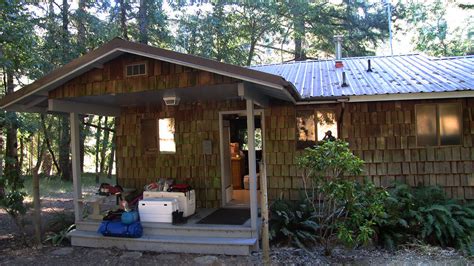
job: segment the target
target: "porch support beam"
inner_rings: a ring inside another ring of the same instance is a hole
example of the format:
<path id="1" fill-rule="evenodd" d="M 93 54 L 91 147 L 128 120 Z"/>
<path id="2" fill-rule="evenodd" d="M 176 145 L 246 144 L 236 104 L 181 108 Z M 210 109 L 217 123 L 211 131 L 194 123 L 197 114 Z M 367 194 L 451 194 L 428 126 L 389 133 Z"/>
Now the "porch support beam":
<path id="1" fill-rule="evenodd" d="M 254 102 L 248 98 L 246 102 L 247 130 L 248 130 L 248 154 L 250 193 L 250 203 L 251 221 L 251 225 L 252 231 L 256 233 L 256 236 L 258 240 L 257 222 L 258 216 L 258 210 L 257 187 L 256 159 L 255 144 L 255 131 L 254 108 Z"/>
<path id="2" fill-rule="evenodd" d="M 248 100 L 251 100 L 260 106 L 265 107 L 269 106 L 269 100 L 263 95 L 255 90 L 255 88 L 251 88 L 250 85 L 242 82 L 238 84 L 238 96 Z"/>
<path id="3" fill-rule="evenodd" d="M 50 99 L 48 101 L 48 111 L 59 112 L 71 113 L 82 114 L 90 114 L 106 116 L 113 116 L 115 117 L 120 115 L 120 108 L 116 107 L 104 106 L 75 102 L 62 100 Z"/>
<path id="4" fill-rule="evenodd" d="M 47 108 L 45 108 L 34 106 L 30 106 L 18 104 L 14 104 L 5 108 L 5 110 L 15 112 L 20 112 L 39 113 L 46 113 L 48 112 Z"/>
<path id="5" fill-rule="evenodd" d="M 82 207 L 81 203 L 82 195 L 81 179 L 80 156 L 80 140 L 79 121 L 79 117 L 77 113 L 70 113 L 70 125 L 71 139 L 72 165 L 73 187 L 73 199 L 74 207 L 75 221 L 77 222 L 82 220 Z"/>

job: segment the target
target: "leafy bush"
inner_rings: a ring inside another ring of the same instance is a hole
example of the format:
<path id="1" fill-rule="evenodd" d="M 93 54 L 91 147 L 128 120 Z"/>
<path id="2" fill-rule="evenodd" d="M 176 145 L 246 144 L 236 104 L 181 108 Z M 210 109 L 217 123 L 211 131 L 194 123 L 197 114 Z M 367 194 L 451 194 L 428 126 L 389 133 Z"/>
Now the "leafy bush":
<path id="1" fill-rule="evenodd" d="M 302 248 L 316 242 L 315 234 L 319 226 L 314 221 L 311 210 L 308 205 L 304 200 L 297 202 L 286 201 L 279 199 L 273 203 L 270 209 L 271 211 L 270 218 L 270 239 L 273 242 L 282 242 L 287 245 L 293 245 Z"/>
<path id="2" fill-rule="evenodd" d="M 392 249 L 401 244 L 412 242 L 419 240 L 432 245 L 453 247 L 470 253 L 470 248 L 474 231 L 474 205 L 463 205 L 455 200 L 447 199 L 442 189 L 435 187 L 420 187 L 412 188 L 405 184 L 398 184 L 390 191 L 390 195 L 386 200 L 386 213 L 383 219 L 380 219 L 378 225 L 379 238 L 380 244 L 387 248 Z"/>
<path id="3" fill-rule="evenodd" d="M 65 239 L 67 239 L 67 234 L 76 228 L 76 224 L 72 224 L 56 233 L 50 233 L 46 238 L 44 241 L 45 243 L 50 241 L 53 246 L 58 246 L 62 244 Z"/>
<path id="4" fill-rule="evenodd" d="M 384 213 L 383 204 L 387 193 L 382 189 L 377 188 L 369 182 L 357 183 L 352 177 L 360 175 L 362 171 L 363 161 L 356 156 L 350 151 L 347 143 L 340 140 L 323 142 L 311 148 L 307 148 L 304 154 L 298 158 L 298 164 L 304 171 L 302 178 L 304 189 L 305 201 L 309 208 L 310 215 L 308 217 L 315 225 L 315 240 L 323 245 L 327 254 L 331 253 L 332 245 L 337 238 L 350 245 L 356 245 L 365 244 L 371 240 L 375 234 L 375 226 L 378 220 Z"/>

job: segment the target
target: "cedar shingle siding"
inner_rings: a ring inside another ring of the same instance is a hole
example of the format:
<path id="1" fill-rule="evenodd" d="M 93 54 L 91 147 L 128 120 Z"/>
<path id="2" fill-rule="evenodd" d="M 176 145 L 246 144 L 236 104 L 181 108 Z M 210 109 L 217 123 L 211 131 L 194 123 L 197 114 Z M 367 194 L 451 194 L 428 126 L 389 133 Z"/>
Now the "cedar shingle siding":
<path id="1" fill-rule="evenodd" d="M 161 61 L 133 55 L 124 55 L 106 63 L 100 68 L 91 70 L 80 76 L 75 78 L 54 90 L 49 93 L 49 98 L 54 99 L 87 96 L 92 96 L 114 94 L 146 91 L 149 90 L 158 90 L 174 88 L 185 88 L 197 86 L 209 86 L 213 85 L 234 83 L 238 81 L 232 78 L 204 71 L 194 69 Z M 147 73 L 143 75 L 128 77 L 125 74 L 125 66 L 135 63 L 146 63 Z"/>
<path id="2" fill-rule="evenodd" d="M 296 149 L 296 110 L 321 110 L 333 109 L 339 122 L 339 137 L 347 141 L 355 154 L 365 160 L 365 175 L 379 186 L 389 186 L 395 181 L 406 182 L 412 186 L 420 184 L 442 186 L 449 196 L 456 198 L 474 199 L 474 149 L 472 144 L 474 136 L 474 99 L 454 100 L 398 101 L 359 103 L 345 103 L 344 112 L 339 104 L 296 106 L 286 103 L 273 102 L 264 112 L 265 133 L 264 137 L 267 168 L 269 199 L 275 199 L 281 196 L 287 199 L 298 199 L 301 183 L 295 159 L 302 151 Z M 197 190 L 198 206 L 214 207 L 220 206 L 221 194 L 221 179 L 219 140 L 219 111 L 245 110 L 245 102 L 240 100 L 230 101 L 183 102 L 176 107 L 166 107 L 159 98 L 155 106 L 122 108 L 122 115 L 117 120 L 117 167 L 119 182 L 122 186 L 139 188 L 161 177 L 190 182 Z M 135 56 L 123 56 L 104 65 L 102 69 L 92 70 L 49 93 L 49 98 L 62 98 L 99 95 L 202 85 L 233 83 L 239 80 L 158 61 Z M 463 104 L 463 132 L 462 145 L 435 147 L 417 147 L 416 140 L 415 105 L 421 103 L 441 103 L 456 102 Z M 140 120 L 164 118 L 175 117 L 176 154 L 143 153 L 140 139 Z M 130 78 L 124 78 L 123 64 L 147 61 L 147 75 Z M 202 153 L 202 140 L 212 140 L 212 155 L 208 155 L 206 161 Z M 205 194 L 205 183 L 208 187 L 207 200 Z"/>

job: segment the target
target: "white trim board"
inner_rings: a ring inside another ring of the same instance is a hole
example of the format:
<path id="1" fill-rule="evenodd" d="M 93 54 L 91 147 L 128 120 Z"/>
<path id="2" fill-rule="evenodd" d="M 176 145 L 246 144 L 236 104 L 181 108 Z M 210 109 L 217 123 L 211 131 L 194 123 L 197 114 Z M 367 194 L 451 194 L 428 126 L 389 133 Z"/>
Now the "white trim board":
<path id="1" fill-rule="evenodd" d="M 324 100 L 324 98 L 312 101 L 298 101 L 295 105 L 314 105 L 335 103 L 346 102 L 367 102 L 390 101 L 416 100 L 442 99 L 465 98 L 470 98 L 474 97 L 474 90 L 467 91 L 441 92 L 412 93 L 394 94 L 372 95 L 348 96 L 341 96 L 340 98 Z"/>
<path id="2" fill-rule="evenodd" d="M 223 158 L 224 149 L 223 144 L 224 146 L 223 133 L 223 115 L 234 114 L 245 116 L 247 115 L 245 108 L 244 110 L 219 111 L 219 149 L 220 153 L 219 156 L 220 161 L 221 183 L 221 206 L 224 207 L 225 205 L 227 195 L 224 186 L 224 178 L 223 180 L 224 172 L 224 156 Z M 254 116 L 260 116 L 261 121 L 262 137 L 262 150 L 265 151 L 265 136 L 264 109 L 254 109 Z M 262 152 L 262 159 L 265 163 L 265 152 Z"/>
<path id="3" fill-rule="evenodd" d="M 349 102 L 359 102 L 382 101 L 406 100 L 410 100 L 436 99 L 459 98 L 470 97 L 474 97 L 474 90 L 468 91 L 441 92 L 416 93 L 391 94 L 381 95 L 359 96 L 349 96 Z"/>

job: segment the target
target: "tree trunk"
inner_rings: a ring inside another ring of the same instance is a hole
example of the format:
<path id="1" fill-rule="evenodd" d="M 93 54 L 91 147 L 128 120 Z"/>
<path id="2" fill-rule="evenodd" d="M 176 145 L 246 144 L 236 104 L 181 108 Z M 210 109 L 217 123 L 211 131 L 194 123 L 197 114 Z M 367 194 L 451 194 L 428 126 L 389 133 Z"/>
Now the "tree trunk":
<path id="1" fill-rule="evenodd" d="M 47 176 L 51 175 L 52 168 L 53 164 L 52 157 L 49 153 L 45 151 L 43 157 L 43 161 L 41 167 L 41 173 L 42 173 Z"/>
<path id="2" fill-rule="evenodd" d="M 249 52 L 247 59 L 246 65 L 249 66 L 251 65 L 255 51 L 255 47 L 257 42 L 256 40 L 251 40 L 251 42 Z"/>
<path id="3" fill-rule="evenodd" d="M 87 134 L 90 130 L 90 123 L 92 120 L 94 116 L 93 115 L 89 115 L 87 119 L 87 122 L 85 122 L 85 117 L 82 117 L 82 125 L 80 135 L 81 139 L 80 144 L 80 164 L 81 172 L 84 172 L 84 168 L 85 148 L 85 143 Z"/>
<path id="4" fill-rule="evenodd" d="M 305 60 L 307 59 L 305 50 L 303 46 L 305 39 L 305 18 L 304 14 L 303 7 L 298 4 L 294 4 L 297 6 L 295 6 L 290 10 L 292 10 L 293 22 L 293 27 L 294 43 L 295 47 L 294 51 L 295 61 L 300 61 Z"/>
<path id="5" fill-rule="evenodd" d="M 109 130 L 104 130 L 104 135 L 102 141 L 100 156 L 100 173 L 103 174 L 105 173 L 105 168 L 104 170 L 106 158 L 106 152 L 108 148 L 109 142 Z M 104 126 L 104 127 L 108 127 L 108 117 L 105 117 Z"/>
<path id="6" fill-rule="evenodd" d="M 79 0 L 78 4 L 77 15 L 78 15 L 77 28 L 78 33 L 77 34 L 78 41 L 79 51 L 81 55 L 85 54 L 87 50 L 86 45 L 86 29 L 85 25 L 86 7 L 86 0 Z"/>
<path id="7" fill-rule="evenodd" d="M 126 0 L 118 0 L 118 1 L 120 8 L 120 29 L 122 36 L 125 40 L 129 40 L 128 34 L 127 23 L 126 25 L 127 17 L 127 8 L 125 5 L 125 1 L 128 1 Z"/>
<path id="8" fill-rule="evenodd" d="M 139 13 L 138 24 L 139 22 L 139 42 L 144 44 L 148 44 L 148 16 L 147 11 L 148 7 L 148 0 L 140 0 Z"/>
<path id="9" fill-rule="evenodd" d="M 32 170 L 33 184 L 33 192 L 34 214 L 34 220 L 35 238 L 38 246 L 42 245 L 42 228 L 41 213 L 40 190 L 40 184 L 39 171 L 44 153 L 44 141 L 42 144 L 40 138 L 40 134 L 38 134 L 38 142 L 37 140 L 38 148 L 38 155 L 37 153 L 38 158 L 36 164 Z"/>
<path id="10" fill-rule="evenodd" d="M 19 165 L 18 170 L 19 168 L 19 173 L 18 173 L 21 177 L 23 168 L 25 154 L 24 151 L 24 139 L 21 135 L 19 138 L 20 145 L 19 146 Z"/>
<path id="11" fill-rule="evenodd" d="M 69 119 L 67 114 L 60 114 L 60 128 L 59 151 L 59 164 L 61 171 L 61 178 L 64 180 L 71 180 L 70 157 L 70 147 L 69 124 Z M 63 0 L 62 3 L 61 18 L 62 16 L 62 45 L 63 51 L 62 58 L 63 64 L 69 60 L 70 51 L 69 50 L 69 30 L 68 32 L 69 20 L 68 13 L 69 7 L 68 0 Z"/>
<path id="12" fill-rule="evenodd" d="M 100 146 L 101 128 L 101 124 L 102 116 L 99 116 L 98 123 L 98 128 L 97 126 L 95 137 L 96 137 L 95 161 L 96 182 L 96 184 L 99 184 L 99 163 L 100 157 L 99 159 Z"/>
<path id="13" fill-rule="evenodd" d="M 55 156 L 51 143 L 50 135 L 49 134 L 52 123 L 48 125 L 48 128 L 46 125 L 44 114 L 42 114 L 40 115 L 42 128 L 47 148 L 51 156 L 52 161 L 55 167 L 56 167 L 57 173 L 59 175 L 61 175 L 61 169 Z"/>
<path id="14" fill-rule="evenodd" d="M 69 120 L 67 114 L 60 114 L 60 123 L 59 156 L 59 164 L 61 175 L 61 179 L 66 180 L 71 180 L 70 149 L 69 123 Z"/>
<path id="15" fill-rule="evenodd" d="M 112 175 L 112 173 L 114 162 L 115 153 L 116 141 L 115 131 L 114 130 L 112 137 L 112 146 L 110 155 L 108 163 L 108 171 L 107 175 L 108 179 L 111 179 Z"/>
<path id="16" fill-rule="evenodd" d="M 6 139 L 6 148 L 5 171 L 5 175 L 8 176 L 12 185 L 12 190 L 17 190 L 16 184 L 19 183 L 16 181 L 20 178 L 19 173 L 18 151 L 17 150 L 18 146 L 17 139 L 17 131 L 18 127 L 17 122 L 17 116 L 15 112 L 6 111 L 6 115 L 8 118 L 7 130 Z M 7 71 L 6 94 L 10 94 L 14 92 L 14 81 L 13 83 L 14 76 L 11 71 Z"/>

